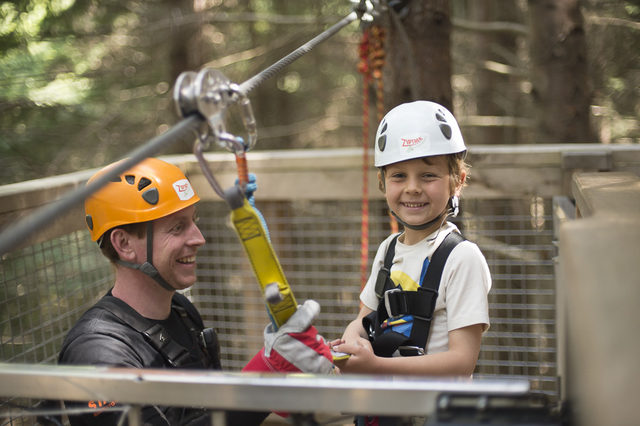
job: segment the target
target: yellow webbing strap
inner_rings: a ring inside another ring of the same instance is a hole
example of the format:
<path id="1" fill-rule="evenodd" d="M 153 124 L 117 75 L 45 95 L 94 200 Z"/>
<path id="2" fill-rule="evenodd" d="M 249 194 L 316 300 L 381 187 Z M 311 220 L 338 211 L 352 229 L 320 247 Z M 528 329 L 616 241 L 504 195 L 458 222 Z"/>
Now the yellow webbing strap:
<path id="1" fill-rule="evenodd" d="M 278 328 L 288 320 L 297 309 L 297 304 L 292 291 L 285 277 L 278 259 L 256 211 L 249 203 L 247 199 L 243 197 L 242 205 L 231 210 L 231 221 L 251 264 L 261 290 L 265 299 L 270 318 L 274 324 Z M 277 288 L 278 292 L 273 291 Z"/>
<path id="2" fill-rule="evenodd" d="M 242 194 L 237 186 L 226 191 L 224 197 L 231 209 L 231 221 L 251 264 L 266 303 L 267 310 L 272 323 L 276 329 L 283 325 L 297 310 L 297 302 L 282 270 L 281 266 L 264 228 L 257 211 Z M 333 360 L 345 359 L 351 355 L 332 351 Z"/>

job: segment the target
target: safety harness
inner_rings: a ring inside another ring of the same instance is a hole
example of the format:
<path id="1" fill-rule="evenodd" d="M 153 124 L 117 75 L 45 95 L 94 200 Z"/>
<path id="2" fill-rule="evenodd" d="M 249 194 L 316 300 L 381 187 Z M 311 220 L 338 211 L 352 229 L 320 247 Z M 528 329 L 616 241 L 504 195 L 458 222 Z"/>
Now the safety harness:
<path id="1" fill-rule="evenodd" d="M 425 355 L 424 349 L 428 338 L 442 273 L 448 257 L 454 247 L 466 239 L 456 232 L 451 232 L 445 238 L 430 258 L 424 260 L 420 278 L 420 285 L 416 291 L 405 291 L 391 280 L 391 270 L 398 234 L 391 241 L 386 252 L 383 265 L 379 271 L 376 282 L 375 292 L 379 302 L 377 310 L 363 318 L 363 325 L 368 334 L 376 355 L 384 357 Z"/>
<path id="2" fill-rule="evenodd" d="M 166 362 L 173 368 L 188 368 L 192 363 L 191 352 L 172 337 L 162 324 L 135 314 L 131 312 L 123 301 L 111 295 L 107 294 L 97 302 L 96 307 L 109 311 L 123 322 L 144 336 L 145 340 L 161 354 Z M 177 313 L 187 327 L 200 348 L 199 355 L 202 365 L 197 367 L 221 370 L 220 355 L 220 349 L 217 334 L 213 328 L 203 328 L 199 317 L 193 306 L 183 294 L 175 293 L 172 299 L 171 309 Z"/>

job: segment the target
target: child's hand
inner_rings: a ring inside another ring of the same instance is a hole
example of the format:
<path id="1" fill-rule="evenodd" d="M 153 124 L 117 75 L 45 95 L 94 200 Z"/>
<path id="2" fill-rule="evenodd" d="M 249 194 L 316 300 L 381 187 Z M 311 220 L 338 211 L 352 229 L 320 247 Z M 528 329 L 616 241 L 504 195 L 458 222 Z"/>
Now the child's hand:
<path id="1" fill-rule="evenodd" d="M 339 368 L 342 373 L 367 373 L 375 371 L 374 370 L 373 364 L 376 357 L 373 351 L 371 344 L 367 339 L 360 338 L 354 342 L 348 343 L 342 343 L 334 346 L 332 341 L 332 350 L 339 352 L 348 353 L 352 355 L 346 359 L 336 360 L 333 363 Z"/>
<path id="2" fill-rule="evenodd" d="M 337 346 L 345 343 L 345 339 L 336 339 L 328 343 L 331 353 L 334 366 L 338 367 L 337 366 L 336 361 L 340 361 L 350 356 L 350 354 L 337 351 L 334 348 Z M 335 371 L 339 372 L 339 366 Z"/>
<path id="3" fill-rule="evenodd" d="M 347 342 L 343 339 L 339 338 L 340 339 L 331 340 L 333 341 L 328 342 L 329 347 L 333 349 L 336 346 L 346 343 Z"/>

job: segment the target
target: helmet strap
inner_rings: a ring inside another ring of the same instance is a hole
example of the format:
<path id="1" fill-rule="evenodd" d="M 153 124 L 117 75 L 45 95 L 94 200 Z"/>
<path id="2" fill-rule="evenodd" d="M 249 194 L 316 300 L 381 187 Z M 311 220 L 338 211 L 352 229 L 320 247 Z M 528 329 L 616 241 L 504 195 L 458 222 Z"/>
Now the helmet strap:
<path id="1" fill-rule="evenodd" d="M 451 217 L 457 217 L 459 213 L 459 198 L 457 195 L 453 195 L 449 200 L 449 208 L 448 215 Z"/>
<path id="2" fill-rule="evenodd" d="M 153 222 L 149 221 L 147 224 L 147 230 L 146 234 L 147 240 L 147 261 L 142 264 L 136 264 L 118 259 L 116 263 L 129 268 L 141 271 L 141 272 L 150 277 L 163 288 L 169 291 L 175 291 L 175 288 L 170 285 L 160 274 L 156 267 L 152 264 L 153 254 Z"/>
<path id="3" fill-rule="evenodd" d="M 443 214 L 438 215 L 437 217 L 432 220 L 425 223 L 419 225 L 415 225 L 409 224 L 404 221 L 393 211 L 390 212 L 402 226 L 409 229 L 416 230 L 422 230 L 426 229 L 430 227 L 439 221 L 440 221 Z"/>

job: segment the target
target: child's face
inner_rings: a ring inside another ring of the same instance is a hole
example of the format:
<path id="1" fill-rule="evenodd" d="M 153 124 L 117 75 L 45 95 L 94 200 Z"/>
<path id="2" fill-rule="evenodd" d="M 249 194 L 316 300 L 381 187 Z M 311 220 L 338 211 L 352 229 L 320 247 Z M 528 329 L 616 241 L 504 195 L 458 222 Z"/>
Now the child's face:
<path id="1" fill-rule="evenodd" d="M 411 225 L 420 225 L 434 219 L 443 213 L 451 196 L 450 176 L 447 158 L 443 156 L 434 156 L 404 161 L 386 166 L 384 175 L 385 183 L 385 197 L 389 207 L 393 211 L 404 221 Z"/>

